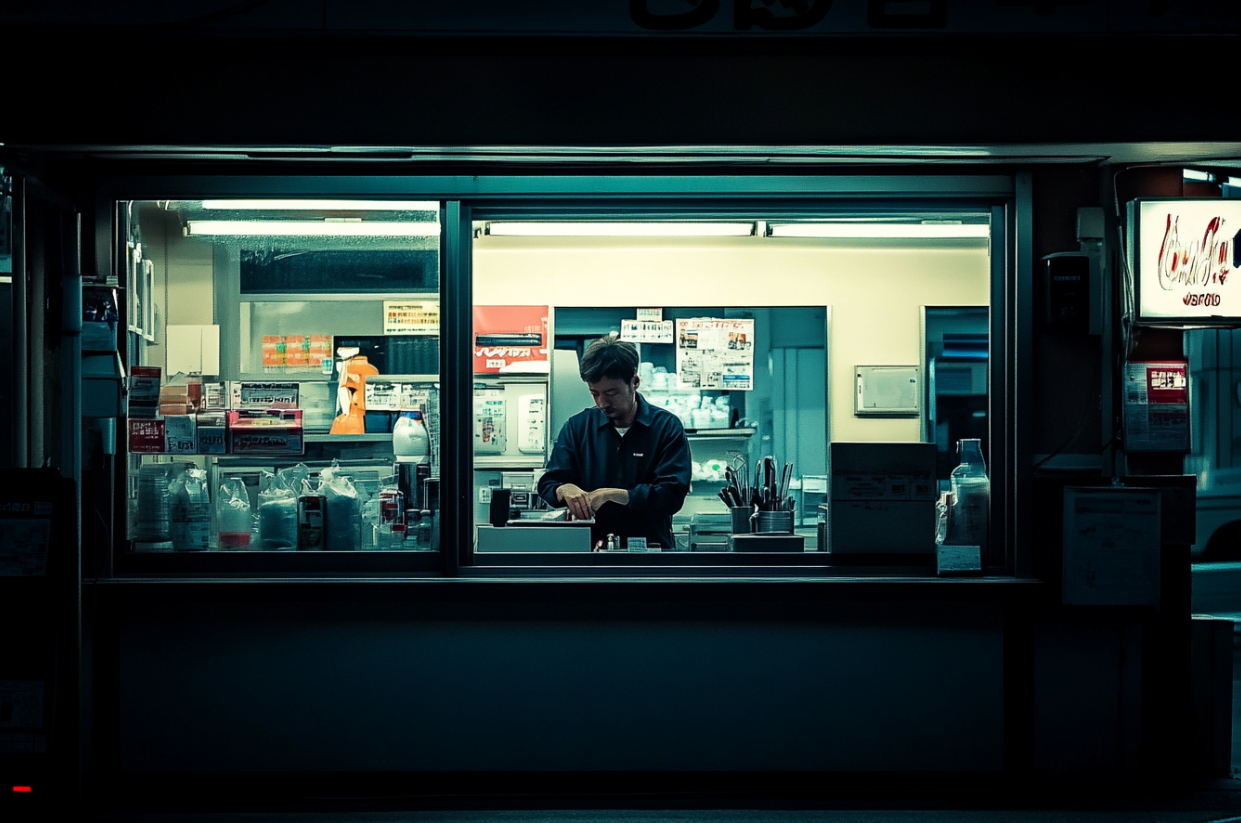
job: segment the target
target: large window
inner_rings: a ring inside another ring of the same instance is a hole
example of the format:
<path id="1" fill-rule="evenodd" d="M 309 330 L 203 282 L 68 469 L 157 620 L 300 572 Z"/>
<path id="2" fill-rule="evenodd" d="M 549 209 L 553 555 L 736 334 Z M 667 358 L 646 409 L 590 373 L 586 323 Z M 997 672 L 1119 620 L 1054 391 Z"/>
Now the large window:
<path id="1" fill-rule="evenodd" d="M 710 183 L 680 178 L 425 178 L 148 180 L 116 183 L 113 262 L 118 281 L 91 288 L 113 298 L 122 322 L 115 342 L 96 325 L 84 331 L 84 349 L 118 350 L 128 379 L 127 418 L 118 421 L 117 517 L 119 570 L 390 572 L 505 574 L 504 568 L 709 567 L 877 570 L 934 566 L 936 502 L 948 488 L 961 441 L 977 439 L 992 482 L 987 567 L 1014 570 L 1009 544 L 1018 434 L 1009 429 L 1021 288 L 1013 253 L 1012 178 L 715 180 Z M 591 448 L 627 449 L 627 459 L 649 462 L 665 454 L 634 439 L 657 418 L 683 446 L 667 496 L 634 465 L 595 461 L 598 477 L 563 475 L 570 430 L 606 405 L 581 373 L 591 344 L 607 336 L 633 348 L 632 408 L 650 410 L 634 427 L 610 420 Z M 587 517 L 567 517 L 565 484 L 596 498 Z"/>
<path id="2" fill-rule="evenodd" d="M 439 552 L 440 291 L 440 203 L 434 202 L 202 199 L 121 202 L 118 209 L 128 311 L 124 342 L 131 379 L 125 438 L 127 449 L 128 547 L 132 553 L 247 552 Z"/>
<path id="3" fill-rule="evenodd" d="M 672 541 L 660 547 L 660 563 L 725 563 L 934 562 L 934 501 L 947 487 L 960 439 L 979 437 L 988 446 L 990 312 L 993 278 L 988 211 L 802 213 L 792 217 L 761 210 L 706 218 L 688 214 L 624 219 L 575 215 L 537 220 L 475 214 L 473 238 L 475 440 L 474 449 L 475 563 L 582 563 L 580 552 L 629 555 L 623 562 L 656 562 L 639 539 L 638 559 L 625 544 L 562 522 L 573 519 L 541 476 L 554 463 L 557 483 L 573 480 L 559 473 L 570 450 L 578 473 L 599 475 L 581 461 L 582 434 L 567 436 L 565 423 L 597 403 L 578 371 L 587 346 L 606 335 L 633 342 L 638 354 L 638 392 L 650 406 L 671 412 L 686 433 L 691 458 L 689 490 L 672 518 Z M 867 540 L 866 518 L 909 520 L 900 546 Z M 833 511 L 855 510 L 856 523 L 832 540 Z M 864 444 L 847 452 L 833 477 L 833 444 Z M 605 428 L 597 445 L 613 438 L 619 454 L 629 433 L 612 436 Z M 862 480 L 843 476 L 864 471 L 887 476 Z M 746 486 L 744 505 L 726 488 Z M 765 488 L 769 464 L 775 464 L 775 484 Z M 627 518 L 643 514 L 630 504 Z"/>

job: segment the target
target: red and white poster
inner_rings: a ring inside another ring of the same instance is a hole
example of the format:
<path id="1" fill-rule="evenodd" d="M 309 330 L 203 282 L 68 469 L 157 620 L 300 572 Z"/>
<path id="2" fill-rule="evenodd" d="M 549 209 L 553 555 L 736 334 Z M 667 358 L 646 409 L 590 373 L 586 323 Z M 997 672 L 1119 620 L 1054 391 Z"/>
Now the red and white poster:
<path id="1" fill-rule="evenodd" d="M 1188 451 L 1190 447 L 1188 369 L 1186 361 L 1147 362 L 1130 362 L 1126 368 L 1124 408 L 1125 412 L 1125 448 L 1129 451 Z"/>
<path id="2" fill-rule="evenodd" d="M 473 312 L 474 338 L 474 374 L 525 373 L 548 373 L 550 369 L 548 337 L 549 306 L 475 306 Z"/>

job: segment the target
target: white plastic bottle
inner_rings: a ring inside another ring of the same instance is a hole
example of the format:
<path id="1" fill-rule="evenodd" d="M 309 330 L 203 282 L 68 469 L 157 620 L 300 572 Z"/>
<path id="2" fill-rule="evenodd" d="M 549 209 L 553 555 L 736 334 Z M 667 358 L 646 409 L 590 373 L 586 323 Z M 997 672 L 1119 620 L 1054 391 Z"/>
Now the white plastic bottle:
<path id="1" fill-rule="evenodd" d="M 960 464 L 951 472 L 951 487 L 953 503 L 948 543 L 960 545 L 978 545 L 985 552 L 988 534 L 990 487 L 979 439 L 962 439 L 959 443 Z"/>
<path id="2" fill-rule="evenodd" d="M 394 451 L 397 462 L 422 463 L 428 456 L 429 438 L 421 412 L 404 412 L 394 425 L 393 434 Z"/>

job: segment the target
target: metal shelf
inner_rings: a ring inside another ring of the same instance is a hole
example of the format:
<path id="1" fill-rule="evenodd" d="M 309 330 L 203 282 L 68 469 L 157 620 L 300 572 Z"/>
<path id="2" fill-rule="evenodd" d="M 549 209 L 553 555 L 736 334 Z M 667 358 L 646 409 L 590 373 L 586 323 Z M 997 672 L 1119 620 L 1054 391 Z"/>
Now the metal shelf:
<path id="1" fill-rule="evenodd" d="M 499 456 L 486 456 L 474 455 L 474 470 L 495 470 L 508 468 L 519 469 L 542 468 L 545 464 L 544 457 L 532 456 L 528 458 L 518 458 Z"/>
<path id="2" fill-rule="evenodd" d="M 325 433 L 303 435 L 306 443 L 317 443 L 332 442 L 339 443 L 362 442 L 390 442 L 393 438 L 392 433 L 379 433 L 336 435 Z"/>
<path id="3" fill-rule="evenodd" d="M 685 430 L 688 437 L 695 438 L 747 438 L 755 434 L 756 429 L 752 428 L 741 428 L 725 429 L 721 428 L 699 429 L 688 428 Z"/>

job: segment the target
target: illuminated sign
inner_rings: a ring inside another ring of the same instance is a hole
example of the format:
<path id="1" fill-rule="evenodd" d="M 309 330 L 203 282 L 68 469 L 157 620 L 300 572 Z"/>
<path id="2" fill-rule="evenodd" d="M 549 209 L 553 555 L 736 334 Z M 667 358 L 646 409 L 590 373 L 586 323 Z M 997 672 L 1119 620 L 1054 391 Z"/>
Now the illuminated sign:
<path id="1" fill-rule="evenodd" d="M 1236 274 L 1241 245 L 1241 202 L 1220 199 L 1180 200 L 1142 200 L 1131 203 L 1129 225 L 1132 267 L 1136 286 L 1137 318 L 1139 322 L 1171 324 L 1205 324 L 1233 321 L 1241 317 L 1241 277 Z"/>

